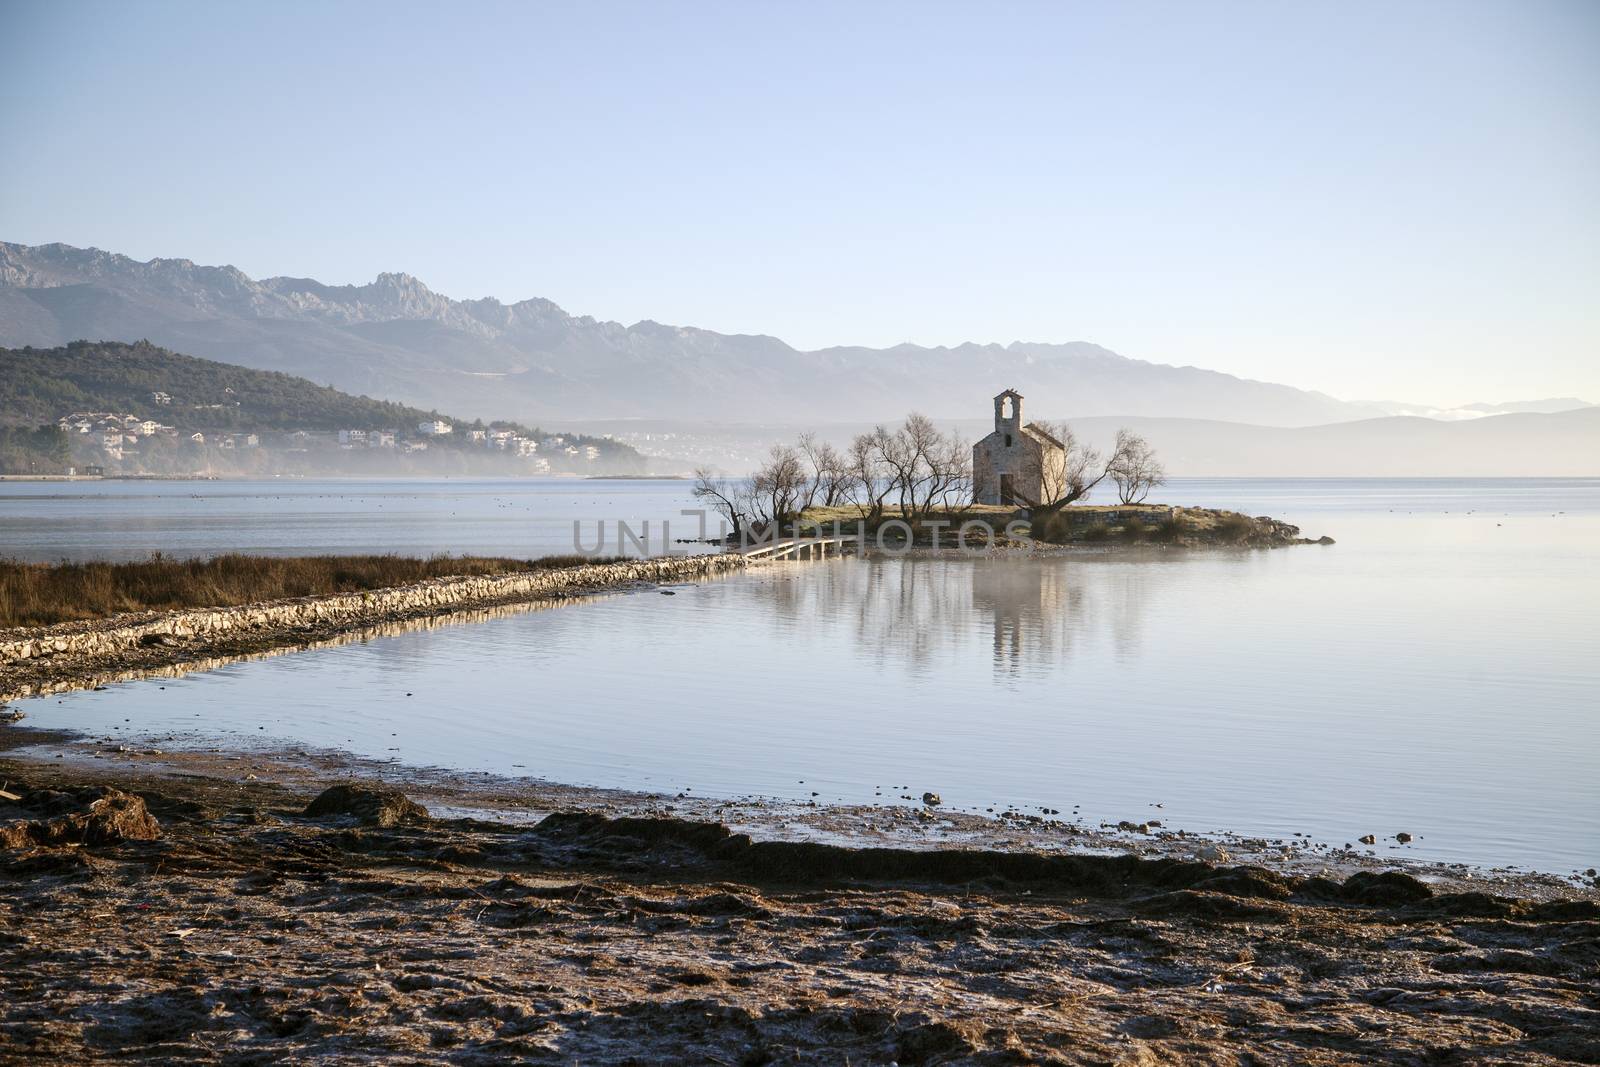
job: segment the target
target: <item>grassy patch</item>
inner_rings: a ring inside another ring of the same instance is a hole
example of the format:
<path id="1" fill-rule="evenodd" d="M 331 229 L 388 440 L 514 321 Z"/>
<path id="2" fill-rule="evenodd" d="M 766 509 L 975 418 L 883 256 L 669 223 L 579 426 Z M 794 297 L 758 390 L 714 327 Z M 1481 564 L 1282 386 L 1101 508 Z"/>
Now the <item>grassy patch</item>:
<path id="1" fill-rule="evenodd" d="M 364 591 L 408 584 L 435 577 L 492 575 L 617 561 L 623 557 L 556 556 L 529 560 L 502 558 L 441 556 L 416 558 L 391 555 L 284 557 L 225 555 L 207 559 L 175 559 L 156 554 L 148 560 L 124 563 L 99 562 L 46 564 L 0 561 L 0 627 L 41 626 L 131 612 L 233 606 L 283 598 Z"/>
<path id="2" fill-rule="evenodd" d="M 952 531 L 963 522 L 974 519 L 988 520 L 998 532 L 1003 530 L 1006 520 L 1017 512 L 1016 508 L 1008 506 L 971 505 L 959 510 L 936 510 L 928 516 L 928 520 L 948 522 Z M 814 523 L 830 532 L 833 522 L 838 522 L 842 533 L 854 533 L 858 521 L 865 523 L 863 511 L 856 505 L 829 507 L 815 506 L 806 510 L 799 519 L 804 523 Z M 891 501 L 886 506 L 882 521 L 905 520 L 897 504 Z M 868 533 L 875 529 L 875 524 L 866 523 Z"/>
<path id="3" fill-rule="evenodd" d="M 1140 543 L 1149 539 L 1151 532 L 1151 527 L 1136 517 L 1130 517 L 1126 523 L 1122 525 L 1118 533 L 1120 539 L 1129 543 Z"/>

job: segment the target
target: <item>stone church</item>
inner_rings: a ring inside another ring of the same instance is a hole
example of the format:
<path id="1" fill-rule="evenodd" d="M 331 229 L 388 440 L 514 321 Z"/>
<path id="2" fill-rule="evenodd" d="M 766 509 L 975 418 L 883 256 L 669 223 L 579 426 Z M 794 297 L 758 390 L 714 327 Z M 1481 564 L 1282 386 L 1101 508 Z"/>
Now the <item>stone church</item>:
<path id="1" fill-rule="evenodd" d="M 1061 493 L 1066 463 L 1065 447 L 1056 438 L 1035 424 L 1024 425 L 1022 421 L 1022 394 L 1009 388 L 994 398 L 994 432 L 975 443 L 973 450 L 973 481 L 975 502 L 979 504 L 1010 505 L 1029 507 L 1049 502 Z"/>

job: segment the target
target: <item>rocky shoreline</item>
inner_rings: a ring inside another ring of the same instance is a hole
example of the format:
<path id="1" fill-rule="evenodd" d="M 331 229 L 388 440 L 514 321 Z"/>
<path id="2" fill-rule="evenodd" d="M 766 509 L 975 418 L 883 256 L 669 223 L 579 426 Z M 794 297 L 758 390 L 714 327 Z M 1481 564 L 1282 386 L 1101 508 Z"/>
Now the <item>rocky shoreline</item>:
<path id="1" fill-rule="evenodd" d="M 0 701 L 101 684 L 104 677 L 126 677 L 200 661 L 210 664 L 276 650 L 305 647 L 385 625 L 450 616 L 491 607 L 567 600 L 597 593 L 674 582 L 703 580 L 753 565 L 738 554 L 711 554 L 650 559 L 497 575 L 432 579 L 404 586 L 330 596 L 297 598 L 229 608 L 139 613 L 95 621 L 0 632 Z"/>
<path id="2" fill-rule="evenodd" d="M 1314 538 L 1303 537 L 1298 526 L 1267 516 L 1250 516 L 1238 512 L 1208 508 L 1142 504 L 1138 505 L 1068 507 L 1041 517 L 1034 524 L 1033 536 L 1049 543 L 1067 545 L 1106 543 L 1148 544 L 1187 548 L 1274 548 L 1298 545 L 1333 545 L 1334 539 L 1325 535 Z"/>
<path id="3" fill-rule="evenodd" d="M 1600 1062 L 1600 902 L 1578 889 L 1517 897 L 1510 883 L 1455 883 L 1391 869 L 1307 872 L 1165 855 L 1052 851 L 1021 827 L 1005 848 L 940 815 L 874 813 L 874 828 L 816 810 L 810 835 L 793 832 L 801 807 L 767 812 L 767 834 L 753 811 L 735 804 L 396 773 L 396 769 L 246 752 L 91 763 L 38 747 L 0 759 L 0 944 L 0 1060 L 263 1063 L 320 1057 L 338 1062 L 863 1064 Z M 504 807 L 494 820 L 449 816 L 463 805 Z M 14 741 L 67 743 L 17 730 Z"/>

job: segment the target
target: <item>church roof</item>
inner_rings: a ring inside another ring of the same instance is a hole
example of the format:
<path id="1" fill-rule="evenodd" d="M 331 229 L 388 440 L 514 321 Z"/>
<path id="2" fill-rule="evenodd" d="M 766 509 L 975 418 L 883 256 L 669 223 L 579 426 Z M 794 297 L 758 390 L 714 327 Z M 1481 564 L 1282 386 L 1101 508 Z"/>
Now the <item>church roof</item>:
<path id="1" fill-rule="evenodd" d="M 1024 431 L 1045 441 L 1059 448 L 1065 449 L 1065 445 L 1053 435 L 1044 429 L 1037 423 L 1030 423 L 1023 427 Z"/>

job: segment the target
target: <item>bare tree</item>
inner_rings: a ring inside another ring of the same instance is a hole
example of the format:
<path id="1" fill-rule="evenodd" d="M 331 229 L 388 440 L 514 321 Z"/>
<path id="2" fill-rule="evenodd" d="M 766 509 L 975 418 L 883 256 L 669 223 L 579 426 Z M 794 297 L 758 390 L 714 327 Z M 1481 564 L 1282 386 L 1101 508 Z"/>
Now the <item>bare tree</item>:
<path id="1" fill-rule="evenodd" d="M 696 499 L 707 504 L 728 522 L 733 537 L 741 538 L 748 525 L 755 519 L 752 486 L 748 479 L 733 480 L 716 477 L 709 468 L 702 467 L 695 470 L 695 484 L 691 493 Z"/>
<path id="2" fill-rule="evenodd" d="M 973 492 L 974 478 L 972 462 L 972 444 L 952 431 L 945 439 L 942 454 L 937 456 L 936 492 L 929 497 L 938 507 L 946 511 L 960 513 L 965 512 L 973 506 Z"/>
<path id="3" fill-rule="evenodd" d="M 822 445 L 818 443 L 815 432 L 807 432 L 800 435 L 795 447 L 798 457 L 802 463 L 802 470 L 805 475 L 805 483 L 800 489 L 797 511 L 803 512 L 813 506 L 822 487 L 823 480 L 820 465 L 820 452 Z"/>
<path id="4" fill-rule="evenodd" d="M 1105 470 L 1117 487 L 1120 502 L 1124 505 L 1142 503 L 1152 489 L 1166 482 L 1164 468 L 1157 458 L 1154 450 L 1143 437 L 1123 427 L 1118 432 L 1114 448 Z"/>
<path id="5" fill-rule="evenodd" d="M 848 502 L 854 488 L 854 482 L 848 458 L 831 445 L 824 443 L 818 453 L 818 467 L 821 484 L 822 505 L 829 507 L 839 506 Z"/>
<path id="6" fill-rule="evenodd" d="M 900 513 L 908 521 L 925 520 L 936 510 L 968 508 L 972 477 L 970 446 L 953 434 L 946 435 L 927 417 L 914 413 L 892 431 L 881 425 L 854 438 L 846 454 L 808 433 L 801 436 L 796 446 L 774 445 L 762 467 L 750 477 L 750 494 L 755 502 L 742 511 L 744 527 L 770 520 L 781 525 L 792 521 L 819 502 L 826 507 L 853 504 L 872 525 L 882 520 L 889 499 L 897 499 Z M 738 503 L 736 495 L 715 484 L 699 471 L 696 495 L 711 501 L 721 513 Z M 722 497 L 734 501 L 733 505 L 721 505 L 711 490 L 720 489 Z"/>
<path id="7" fill-rule="evenodd" d="M 802 509 L 810 482 L 800 451 L 791 445 L 773 445 L 766 463 L 751 476 L 754 494 L 767 517 L 780 526 L 796 517 Z"/>
<path id="8" fill-rule="evenodd" d="M 830 443 L 818 441 L 815 433 L 805 433 L 798 439 L 797 448 L 809 468 L 809 482 L 803 495 L 801 512 L 818 503 L 825 507 L 832 507 L 845 503 L 852 493 L 854 481 L 849 462 Z"/>
<path id="9" fill-rule="evenodd" d="M 908 521 L 925 520 L 936 508 L 967 507 L 972 475 L 970 446 L 954 435 L 944 435 L 928 417 L 913 412 L 895 431 L 879 426 L 870 433 L 858 436 L 852 444 L 849 463 L 855 490 L 863 494 L 858 506 L 871 523 L 881 520 L 888 498 L 896 498 L 901 516 Z"/>
<path id="10" fill-rule="evenodd" d="M 916 499 L 923 470 L 922 457 L 924 449 L 937 439 L 937 431 L 930 420 L 914 412 L 894 431 L 886 436 L 882 453 L 885 466 L 894 485 L 902 517 L 909 520 L 914 516 Z"/>
<path id="11" fill-rule="evenodd" d="M 1109 474 L 1109 469 L 1102 465 L 1102 457 L 1099 451 L 1079 441 L 1067 423 L 1036 422 L 1031 425 L 1052 437 L 1062 446 L 1062 462 L 1046 462 L 1040 472 L 1041 500 L 1030 505 L 1036 515 L 1047 515 L 1088 496 Z"/>
<path id="12" fill-rule="evenodd" d="M 850 504 L 854 500 L 859 484 L 855 476 L 854 469 L 847 454 L 835 451 L 832 457 L 833 465 L 830 470 L 827 489 L 828 496 L 833 502 L 833 506 L 840 507 Z"/>
<path id="13" fill-rule="evenodd" d="M 954 434 L 944 435 L 926 415 L 910 414 L 896 435 L 903 441 L 900 451 L 908 460 L 903 481 L 902 512 L 909 521 L 927 520 L 936 509 L 949 507 L 953 499 L 966 503 L 964 498 L 970 491 L 972 473 L 970 447 Z"/>
<path id="14" fill-rule="evenodd" d="M 846 461 L 850 470 L 852 482 L 852 497 L 859 496 L 854 502 L 870 524 L 875 524 L 881 520 L 888 499 L 899 487 L 898 469 L 901 465 L 898 459 L 898 447 L 893 434 L 881 425 L 870 432 L 859 435 L 853 439 Z"/>

